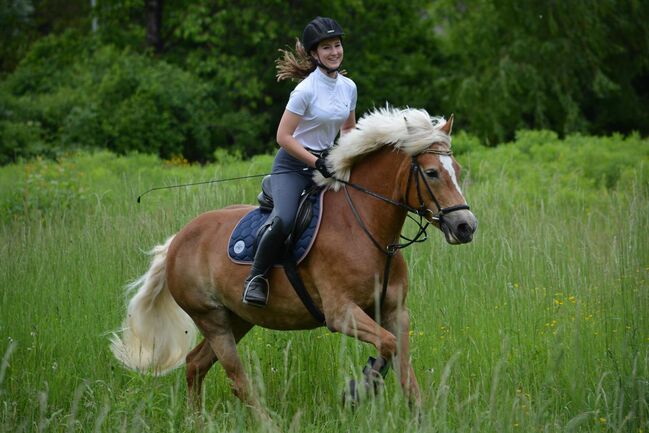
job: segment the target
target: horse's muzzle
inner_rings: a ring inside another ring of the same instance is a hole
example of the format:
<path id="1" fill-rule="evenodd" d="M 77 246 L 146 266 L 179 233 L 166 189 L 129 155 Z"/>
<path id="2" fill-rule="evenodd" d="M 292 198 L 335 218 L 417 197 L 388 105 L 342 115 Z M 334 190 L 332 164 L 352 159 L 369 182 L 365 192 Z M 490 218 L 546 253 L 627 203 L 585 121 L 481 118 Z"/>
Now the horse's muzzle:
<path id="1" fill-rule="evenodd" d="M 440 229 L 444 232 L 446 240 L 450 244 L 464 244 L 472 241 L 473 235 L 477 228 L 477 219 L 471 211 L 467 210 L 458 210 L 445 215 L 444 216 L 440 224 Z"/>

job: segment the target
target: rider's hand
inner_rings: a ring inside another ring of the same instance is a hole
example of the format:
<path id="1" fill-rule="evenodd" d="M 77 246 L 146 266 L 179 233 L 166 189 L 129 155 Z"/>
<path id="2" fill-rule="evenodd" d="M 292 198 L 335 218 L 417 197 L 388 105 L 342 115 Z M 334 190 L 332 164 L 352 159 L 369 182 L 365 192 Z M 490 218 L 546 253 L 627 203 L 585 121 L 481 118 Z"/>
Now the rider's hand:
<path id="1" fill-rule="evenodd" d="M 323 157 L 317 159 L 315 163 L 315 167 L 325 178 L 329 178 L 333 176 L 333 173 L 330 172 L 326 165 L 325 160 Z"/>

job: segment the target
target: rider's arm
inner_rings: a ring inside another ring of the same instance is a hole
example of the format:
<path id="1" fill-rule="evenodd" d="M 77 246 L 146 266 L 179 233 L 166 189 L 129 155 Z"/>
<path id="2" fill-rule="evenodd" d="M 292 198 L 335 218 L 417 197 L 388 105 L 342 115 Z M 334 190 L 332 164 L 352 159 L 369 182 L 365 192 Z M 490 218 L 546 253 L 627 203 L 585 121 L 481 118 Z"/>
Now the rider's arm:
<path id="1" fill-rule="evenodd" d="M 302 161 L 310 167 L 315 167 L 315 163 L 317 157 L 308 152 L 293 136 L 294 133 L 302 117 L 285 109 L 279 124 L 276 137 L 277 143 L 285 149 L 290 154 L 294 157 Z"/>
<path id="2" fill-rule="evenodd" d="M 343 124 L 340 131 L 342 137 L 343 134 L 344 135 L 354 129 L 356 125 L 355 111 L 351 111 L 348 117 Z"/>

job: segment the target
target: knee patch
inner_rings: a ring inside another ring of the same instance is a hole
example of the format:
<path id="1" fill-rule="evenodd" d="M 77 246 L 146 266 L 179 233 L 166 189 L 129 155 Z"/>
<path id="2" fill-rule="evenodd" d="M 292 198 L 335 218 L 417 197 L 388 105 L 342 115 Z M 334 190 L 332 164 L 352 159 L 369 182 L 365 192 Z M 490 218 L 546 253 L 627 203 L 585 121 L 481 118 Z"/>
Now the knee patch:
<path id="1" fill-rule="evenodd" d="M 275 216 L 272 220 L 267 229 L 271 229 L 273 239 L 279 239 L 280 237 L 284 240 L 287 236 L 285 225 L 282 221 L 279 216 Z"/>

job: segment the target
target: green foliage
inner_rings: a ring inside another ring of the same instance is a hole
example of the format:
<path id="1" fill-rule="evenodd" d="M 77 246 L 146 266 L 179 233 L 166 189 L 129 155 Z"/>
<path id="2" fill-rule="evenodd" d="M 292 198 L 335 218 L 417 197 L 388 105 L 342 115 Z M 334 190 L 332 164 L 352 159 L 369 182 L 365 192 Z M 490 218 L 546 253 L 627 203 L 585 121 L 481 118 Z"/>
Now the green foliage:
<path id="1" fill-rule="evenodd" d="M 336 11 L 336 16 L 341 16 L 341 22 L 346 23 L 349 35 L 345 40 L 345 67 L 349 69 L 351 78 L 357 83 L 359 94 L 357 114 L 360 114 L 376 106 L 382 106 L 388 103 L 397 106 L 405 106 L 427 108 L 431 114 L 451 114 L 441 112 L 442 100 L 446 97 L 447 91 L 438 92 L 433 84 L 436 77 L 443 73 L 441 68 L 443 60 L 430 30 L 435 24 L 434 17 L 424 12 L 429 2 L 418 0 L 404 2 L 382 1 L 344 3 L 345 6 Z"/>
<path id="2" fill-rule="evenodd" d="M 11 70 L 24 54 L 26 50 L 31 34 L 29 22 L 34 9 L 31 1 L 27 0 L 5 0 L 0 3 L 0 78 L 6 71 Z"/>
<path id="3" fill-rule="evenodd" d="M 148 154 L 130 153 L 125 156 L 106 151 L 91 152 L 83 151 L 60 154 L 56 160 L 40 157 L 19 163 L 6 165 L 0 168 L 0 222 L 5 223 L 30 220 L 43 221 L 60 218 L 69 213 L 78 214 L 92 212 L 95 207 L 112 206 L 135 203 L 136 197 L 150 188 L 215 179 L 239 176 L 243 173 L 264 174 L 270 171 L 272 158 L 266 154 L 243 161 L 238 154 L 220 150 L 213 155 L 218 162 L 215 166 L 192 165 L 181 156 L 162 161 L 158 157 Z M 154 204 L 166 199 L 175 189 L 158 193 L 158 198 L 147 196 L 144 202 Z M 222 192 L 233 188 L 237 185 L 225 185 L 218 189 Z M 260 183 L 254 179 L 248 182 L 255 187 Z M 130 179 L 127 189 L 123 184 L 125 177 Z M 251 192 L 249 200 L 253 200 L 258 192 Z M 182 193 L 192 193 L 192 188 L 186 188 Z M 205 185 L 201 188 L 211 188 Z"/>
<path id="4" fill-rule="evenodd" d="M 134 151 L 152 153 L 167 158 L 177 154 L 195 160 L 209 159 L 215 132 L 211 121 L 216 115 L 216 107 L 205 84 L 175 66 L 108 45 L 94 48 L 72 42 L 79 40 L 73 31 L 60 36 L 52 36 L 39 41 L 11 77 L 4 82 L 0 91 L 5 107 L 0 113 L 0 125 L 6 132 L 0 140 L 0 162 L 8 162 L 17 158 L 43 153 L 44 144 L 53 153 L 80 148 L 106 148 L 119 153 Z"/>
<path id="5" fill-rule="evenodd" d="M 334 1 L 295 8 L 284 2 L 268 0 L 254 4 L 192 1 L 180 8 L 172 4 L 166 5 L 164 22 L 170 31 L 166 35 L 167 50 L 161 59 L 151 59 L 134 54 L 142 50 L 143 30 L 140 21 L 133 18 L 143 12 L 141 3 L 128 1 L 99 5 L 96 13 L 100 21 L 99 32 L 92 38 L 77 30 L 48 36 L 39 41 L 0 90 L 20 99 L 13 104 L 20 107 L 15 116 L 5 119 L 19 125 L 31 120 L 44 128 L 43 141 L 53 154 L 74 147 L 102 147 L 121 152 L 129 150 L 152 151 L 164 156 L 179 152 L 191 160 L 210 160 L 214 148 L 219 147 L 249 156 L 273 150 L 277 124 L 294 83 L 276 83 L 274 63 L 278 56 L 278 48 L 292 47 L 304 24 L 318 14 L 332 15 L 345 25 L 346 68 L 359 87 L 358 114 L 386 103 L 425 107 L 435 114 L 443 96 L 435 93 L 433 87 L 419 78 L 436 76 L 437 51 L 431 53 L 432 36 L 426 29 L 433 23 L 422 14 L 426 1 L 406 4 L 387 1 L 367 6 L 362 1 L 343 5 Z M 5 153 L 4 161 L 15 160 L 16 153 Z M 20 154 L 29 154 L 29 147 Z"/>
<path id="6" fill-rule="evenodd" d="M 211 118 L 214 114 L 214 104 L 207 96 L 207 87 L 187 73 L 171 65 L 160 62 L 155 63 L 144 57 L 132 54 L 115 52 L 111 50 L 106 53 L 98 52 L 96 56 L 101 64 L 111 64 L 97 84 L 98 106 L 99 114 L 89 113 L 90 119 L 98 122 L 108 148 L 122 153 L 133 150 L 158 154 L 163 157 L 169 157 L 175 154 L 181 154 L 193 160 L 202 159 L 209 155 L 211 138 L 210 134 Z"/>
<path id="7" fill-rule="evenodd" d="M 448 90 L 450 107 L 467 119 L 470 130 L 491 144 L 513 138 L 514 131 L 525 128 L 551 129 L 561 134 L 590 131 L 599 133 L 619 131 L 629 133 L 636 129 L 645 134 L 649 132 L 649 106 L 646 102 L 649 61 L 644 53 L 649 52 L 649 28 L 643 24 L 649 20 L 649 5 L 645 2 L 621 2 L 610 0 L 595 2 L 529 2 L 478 0 L 459 3 L 453 0 L 444 0 L 433 3 L 432 11 L 439 19 L 438 39 L 448 63 L 436 87 Z"/>
<path id="8" fill-rule="evenodd" d="M 33 44 L 30 50 L 22 60 L 17 71 L 9 76 L 3 84 L 9 89 L 11 94 L 22 95 L 42 94 L 55 91 L 65 84 L 74 83 L 76 78 L 76 71 L 71 67 L 80 56 L 84 56 L 92 46 L 92 41 L 85 40 L 82 33 L 75 30 L 70 30 L 60 35 L 50 35 L 39 39 L 37 43 Z"/>
<path id="9" fill-rule="evenodd" d="M 452 133 L 452 148 L 453 152 L 456 156 L 461 155 L 474 151 L 478 151 L 484 148 L 484 147 L 480 140 L 475 136 L 468 133 L 464 131 L 460 131 L 457 133 Z"/>
<path id="10" fill-rule="evenodd" d="M 31 157 L 35 155 L 49 155 L 51 150 L 43 138 L 44 132 L 41 127 L 39 122 L 30 121 L 20 122 L 11 122 L 0 120 L 0 136 L 3 138 L 0 142 L 0 164 L 6 163 L 20 159 Z"/>
<path id="11" fill-rule="evenodd" d="M 180 157 L 165 162 L 152 155 L 78 152 L 61 156 L 58 161 L 39 159 L 0 167 L 0 375 L 0 432 L 62 431 L 290 432 L 483 432 L 488 433 L 645 431 L 649 419 L 647 378 L 649 374 L 649 276 L 647 140 L 636 136 L 593 137 L 573 135 L 561 140 L 552 131 L 519 131 L 515 141 L 493 148 L 482 147 L 473 136 L 458 133 L 453 144 L 464 167 L 463 190 L 480 223 L 473 243 L 451 248 L 438 231 L 430 231 L 428 241 L 403 251 L 409 269 L 410 349 L 423 400 L 422 413 L 410 412 L 393 371 L 389 372 L 383 392 L 354 411 L 340 407 L 340 390 L 374 352 L 369 346 L 323 328 L 291 333 L 254 328 L 238 345 L 246 372 L 277 427 L 260 422 L 229 390 L 227 377 L 217 362 L 206 378 L 203 410 L 198 414 L 186 405 L 185 371 L 181 368 L 161 378 L 126 371 L 113 359 L 107 338 L 125 316 L 123 285 L 146 271 L 149 258 L 141 252 L 163 241 L 199 213 L 237 203 L 254 203 L 260 180 L 155 191 L 136 203 L 135 198 L 150 187 L 268 172 L 272 161 L 270 154 L 243 161 L 234 152 L 216 151 L 216 164 L 190 165 Z"/>
<path id="12" fill-rule="evenodd" d="M 196 0 L 164 3 L 162 24 L 163 52 L 154 54 L 146 44 L 145 2 L 130 0 L 99 2 L 92 12 L 87 1 L 50 0 L 35 2 L 12 0 L 0 5 L 0 129 L 0 164 L 35 154 L 55 155 L 72 148 L 105 148 L 120 152 L 135 150 L 168 156 L 178 153 L 193 161 L 210 161 L 216 147 L 249 156 L 274 150 L 276 128 L 294 83 L 276 83 L 274 63 L 279 49 L 293 46 L 305 23 L 317 15 L 333 16 L 345 27 L 345 68 L 358 85 L 357 115 L 384 104 L 425 108 L 433 115 L 456 113 L 466 131 L 486 145 L 512 140 L 519 129 L 548 129 L 562 136 L 578 133 L 649 133 L 649 107 L 647 87 L 649 80 L 649 3 L 635 1 L 565 2 L 472 0 L 461 2 L 453 0 L 395 2 L 390 0 L 285 2 L 274 0 L 239 2 Z M 97 19 L 98 29 L 92 33 L 90 20 Z"/>
<path id="13" fill-rule="evenodd" d="M 642 183 L 649 175 L 649 142 L 635 134 L 625 138 L 619 135 L 608 137 L 597 137 L 575 134 L 560 140 L 553 131 L 517 131 L 516 141 L 500 145 L 492 151 L 482 147 L 467 154 L 465 164 L 472 182 L 478 183 L 502 175 L 515 180 L 514 184 L 515 192 L 532 200 L 542 199 L 554 203 L 572 203 L 578 206 L 585 206 L 600 199 L 611 189 L 628 188 L 631 181 Z"/>
<path id="14" fill-rule="evenodd" d="M 93 154 L 71 154 L 60 157 L 58 161 L 41 158 L 37 158 L 21 164 L 6 166 L 0 177 L 0 208 L 5 221 L 20 219 L 43 219 L 47 216 L 61 215 L 68 211 L 77 212 L 81 209 L 86 209 L 91 203 L 91 196 L 112 187 L 118 179 L 116 176 L 120 171 L 116 156 L 107 152 Z M 129 164 L 131 170 L 146 167 L 141 157 L 131 156 Z M 149 165 L 155 161 L 156 166 L 158 162 L 154 157 L 147 157 Z"/>

